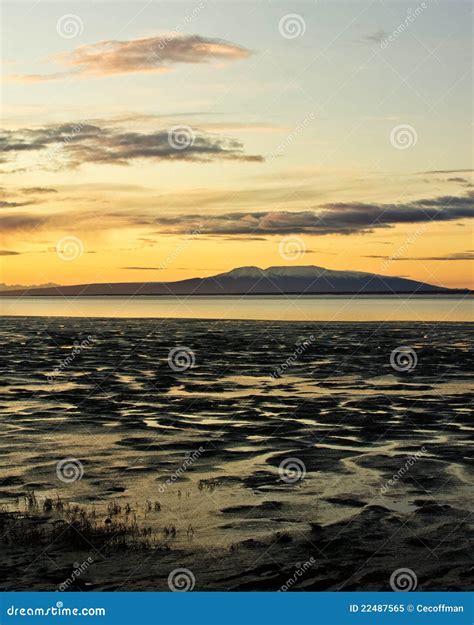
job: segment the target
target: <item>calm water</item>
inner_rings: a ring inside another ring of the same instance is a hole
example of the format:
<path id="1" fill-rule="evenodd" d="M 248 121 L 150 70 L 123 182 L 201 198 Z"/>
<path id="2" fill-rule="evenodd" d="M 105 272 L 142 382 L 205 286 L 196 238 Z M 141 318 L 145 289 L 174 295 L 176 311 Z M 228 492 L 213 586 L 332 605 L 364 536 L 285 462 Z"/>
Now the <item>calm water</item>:
<path id="1" fill-rule="evenodd" d="M 255 297 L 161 297 L 140 296 L 132 298 L 120 297 L 86 297 L 78 298 L 48 297 L 0 298 L 0 316 L 89 317 L 162 318 L 238 319 L 320 321 L 442 321 L 460 322 L 471 321 L 473 317 L 473 298 L 468 296 L 386 296 L 382 298 L 375 296 L 360 296 L 352 298 L 345 296 Z"/>

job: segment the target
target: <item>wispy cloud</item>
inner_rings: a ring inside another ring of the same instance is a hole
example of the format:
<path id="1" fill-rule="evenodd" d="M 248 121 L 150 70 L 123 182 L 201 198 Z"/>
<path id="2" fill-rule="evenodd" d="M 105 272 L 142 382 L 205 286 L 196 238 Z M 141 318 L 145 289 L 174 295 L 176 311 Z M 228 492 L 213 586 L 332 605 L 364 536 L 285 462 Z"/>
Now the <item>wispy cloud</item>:
<path id="1" fill-rule="evenodd" d="M 444 255 L 435 256 L 401 257 L 394 257 L 389 260 L 397 261 L 415 261 L 419 260 L 422 261 L 463 261 L 474 260 L 474 251 L 467 251 L 465 252 L 457 252 Z M 367 258 L 381 258 L 386 259 L 386 256 L 378 255 L 368 255 Z"/>
<path id="2" fill-rule="evenodd" d="M 429 199 L 423 199 L 405 204 L 331 203 L 323 205 L 319 211 L 307 211 L 293 212 L 281 211 L 250 213 L 227 213 L 219 215 L 181 215 L 173 217 L 166 216 L 157 219 L 155 223 L 159 224 L 164 232 L 182 233 L 200 227 L 201 233 L 222 235 L 247 234 L 259 235 L 266 234 L 347 234 L 367 232 L 382 228 L 388 228 L 400 224 L 427 222 L 443 222 L 474 217 L 474 194 L 470 193 L 465 196 L 447 196 Z"/>
<path id="3" fill-rule="evenodd" d="M 26 128 L 15 130 L 3 130 L 0 135 L 0 148 L 4 154 L 4 163 L 9 155 L 14 157 L 26 152 L 31 153 L 54 149 L 54 153 L 44 160 L 50 164 L 55 161 L 58 167 L 62 166 L 73 168 L 85 163 L 100 163 L 126 165 L 137 159 L 205 161 L 218 160 L 234 160 L 258 162 L 265 160 L 259 155 L 246 155 L 240 142 L 233 139 L 203 132 L 185 126 L 177 127 L 176 134 L 170 134 L 171 129 L 163 129 L 148 133 L 144 132 L 129 132 L 111 127 L 102 127 L 84 122 L 80 124 L 66 124 L 52 125 L 40 128 Z M 179 128 L 184 128 L 185 145 L 179 143 Z"/>
<path id="4" fill-rule="evenodd" d="M 0 250 L 0 256 L 16 256 L 21 254 L 21 253 L 16 251 L 10 250 Z"/>
<path id="5" fill-rule="evenodd" d="M 335 203 L 323 205 L 314 210 L 293 212 L 285 211 L 241 212 L 227 212 L 215 214 L 184 213 L 156 216 L 156 212 L 141 212 L 136 209 L 101 213 L 81 211 L 56 213 L 45 216 L 28 213 L 6 214 L 0 217 L 0 227 L 5 232 L 20 230 L 63 228 L 73 222 L 77 228 L 100 231 L 126 227 L 149 228 L 149 235 L 186 235 L 194 231 L 199 231 L 200 237 L 211 236 L 228 237 L 259 237 L 287 234 L 304 234 L 315 235 L 367 233 L 380 229 L 387 229 L 401 224 L 450 222 L 474 217 L 474 191 L 462 196 L 447 196 L 419 200 L 404 204 Z"/>
<path id="6" fill-rule="evenodd" d="M 157 36 L 126 41 L 107 40 L 80 46 L 71 52 L 55 55 L 51 60 L 68 68 L 65 72 L 46 74 L 10 75 L 8 79 L 25 82 L 39 82 L 55 80 L 73 76 L 105 76 L 146 72 L 152 73 L 169 71 L 175 64 L 197 64 L 243 59 L 251 55 L 251 51 L 239 45 L 219 39 L 202 37 L 197 35 L 161 34 Z"/>
<path id="7" fill-rule="evenodd" d="M 121 267 L 121 269 L 126 270 L 151 270 L 156 271 L 163 270 L 163 267 L 143 266 L 127 266 L 125 267 Z"/>

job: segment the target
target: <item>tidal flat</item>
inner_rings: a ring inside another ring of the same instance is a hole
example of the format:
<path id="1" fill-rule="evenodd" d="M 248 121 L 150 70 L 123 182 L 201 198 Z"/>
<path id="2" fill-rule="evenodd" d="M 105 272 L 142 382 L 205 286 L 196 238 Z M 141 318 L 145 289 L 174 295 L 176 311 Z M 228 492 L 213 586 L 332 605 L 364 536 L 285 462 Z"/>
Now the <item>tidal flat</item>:
<path id="1" fill-rule="evenodd" d="M 224 591 L 241 590 L 390 590 L 392 573 L 402 568 L 414 571 L 418 590 L 472 590 L 473 569 L 470 556 L 472 496 L 472 323 L 356 323 L 162 319 L 1 318 L 0 474 L 1 590 L 92 590 L 169 591 L 174 572 L 185 568 L 187 589 Z"/>

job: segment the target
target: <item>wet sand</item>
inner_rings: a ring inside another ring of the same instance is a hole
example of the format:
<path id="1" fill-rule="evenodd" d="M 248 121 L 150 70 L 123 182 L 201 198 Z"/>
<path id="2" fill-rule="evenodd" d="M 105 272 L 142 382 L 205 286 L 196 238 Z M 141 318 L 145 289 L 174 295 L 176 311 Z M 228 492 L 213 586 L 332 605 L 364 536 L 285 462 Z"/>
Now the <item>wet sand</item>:
<path id="1" fill-rule="evenodd" d="M 389 590 L 392 571 L 406 567 L 416 572 L 419 590 L 467 590 L 473 586 L 469 552 L 472 481 L 470 441 L 472 437 L 470 352 L 473 324 L 331 323 L 134 319 L 1 318 L 0 327 L 4 348 L 0 358 L 2 372 L 0 481 L 3 577 L 0 584 L 2 590 L 56 590 L 78 564 L 93 559 L 67 590 L 169 590 L 168 575 L 179 567 L 191 570 L 198 590 Z M 415 351 L 417 364 L 409 370 L 394 370 L 389 357 L 403 345 Z M 58 475 L 58 462 L 76 460 L 72 474 Z M 175 361 L 168 356 L 177 347 L 186 348 Z"/>

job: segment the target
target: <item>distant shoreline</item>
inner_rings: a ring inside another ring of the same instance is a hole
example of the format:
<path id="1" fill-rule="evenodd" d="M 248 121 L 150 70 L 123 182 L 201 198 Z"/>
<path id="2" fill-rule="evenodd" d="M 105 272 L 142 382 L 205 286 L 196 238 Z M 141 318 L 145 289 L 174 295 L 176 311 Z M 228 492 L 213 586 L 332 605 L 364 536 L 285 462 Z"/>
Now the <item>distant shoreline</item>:
<path id="1" fill-rule="evenodd" d="M 474 295 L 474 291 L 467 289 L 452 289 L 448 291 L 428 291 L 418 292 L 414 291 L 382 292 L 374 291 L 359 293 L 350 291 L 344 292 L 319 292 L 315 293 L 293 292 L 271 293 L 260 292 L 220 293 L 131 293 L 127 292 L 110 294 L 104 293 L 83 293 L 71 294 L 59 292 L 55 294 L 51 293 L 33 293 L 13 291 L 0 291 L 0 298 L 5 297 L 32 297 L 39 298 L 46 297 L 69 298 L 92 298 L 137 297 L 170 298 L 209 297 L 215 298 L 236 297 L 249 297 L 282 298 L 287 296 L 296 297 L 345 297 L 349 296 L 360 297 L 385 297 L 408 296 L 418 297 L 435 296 L 447 297 L 461 295 Z"/>

